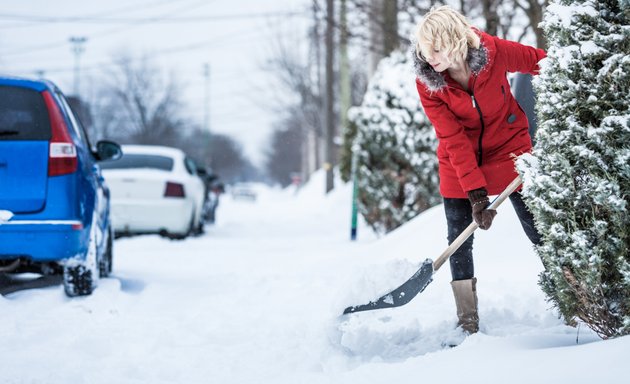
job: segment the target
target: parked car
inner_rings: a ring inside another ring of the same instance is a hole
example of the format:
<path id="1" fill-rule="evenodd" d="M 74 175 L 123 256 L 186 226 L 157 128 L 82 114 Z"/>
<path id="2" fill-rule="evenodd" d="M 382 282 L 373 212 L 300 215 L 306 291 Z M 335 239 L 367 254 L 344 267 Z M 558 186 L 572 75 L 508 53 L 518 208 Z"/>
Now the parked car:
<path id="1" fill-rule="evenodd" d="M 113 258 L 109 192 L 100 171 L 99 161 L 121 157 L 121 147 L 110 141 L 100 141 L 92 148 L 85 130 L 69 106 L 62 92 L 50 81 L 0 77 L 0 213 L 0 272 L 9 273 L 34 272 L 44 274 L 63 274 L 65 292 L 69 296 L 90 295 L 97 284 L 98 278 L 111 274 Z"/>
<path id="2" fill-rule="evenodd" d="M 231 186 L 230 191 L 233 200 L 242 200 L 255 201 L 257 198 L 257 194 L 254 186 L 252 183 L 242 182 L 238 182 Z"/>
<path id="3" fill-rule="evenodd" d="M 198 174 L 204 183 L 205 187 L 205 200 L 203 206 L 203 215 L 202 215 L 204 223 L 210 224 L 214 224 L 216 219 L 216 213 L 220 200 L 220 195 L 225 192 L 224 184 L 219 181 L 219 176 L 212 171 L 212 169 L 198 165 Z"/>
<path id="4" fill-rule="evenodd" d="M 174 239 L 182 239 L 192 234 L 202 233 L 203 227 L 202 218 L 205 188 L 202 180 L 198 177 L 195 162 L 180 149 L 162 146 L 136 145 L 122 145 L 123 155 L 120 159 L 102 163 L 103 173 L 111 189 L 113 226 L 117 236 L 155 233 Z"/>
<path id="5" fill-rule="evenodd" d="M 206 223 L 213 224 L 216 222 L 216 214 L 220 201 L 220 196 L 225 192 L 225 188 L 223 183 L 217 181 L 213 182 L 208 193 L 208 197 L 204 206 L 205 215 L 204 219 Z"/>

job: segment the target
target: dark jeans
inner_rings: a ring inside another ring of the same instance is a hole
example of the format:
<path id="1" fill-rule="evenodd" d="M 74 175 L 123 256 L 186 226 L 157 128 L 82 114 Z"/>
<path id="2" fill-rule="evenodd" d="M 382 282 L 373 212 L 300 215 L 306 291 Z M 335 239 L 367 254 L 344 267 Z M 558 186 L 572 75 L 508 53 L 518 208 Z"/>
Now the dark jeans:
<path id="1" fill-rule="evenodd" d="M 448 243 L 451 244 L 468 226 L 472 221 L 472 212 L 471 205 L 468 199 L 448 198 L 444 198 L 444 206 L 446 215 L 448 230 Z M 471 279 L 474 275 L 474 267 L 472 251 L 474 235 L 471 235 L 450 258 L 450 262 L 451 272 L 453 280 L 460 280 Z M 527 236 L 534 245 L 539 245 L 541 242 L 541 237 L 534 225 L 534 220 L 532 215 L 522 200 L 520 193 L 516 192 L 509 196 L 516 213 Z"/>

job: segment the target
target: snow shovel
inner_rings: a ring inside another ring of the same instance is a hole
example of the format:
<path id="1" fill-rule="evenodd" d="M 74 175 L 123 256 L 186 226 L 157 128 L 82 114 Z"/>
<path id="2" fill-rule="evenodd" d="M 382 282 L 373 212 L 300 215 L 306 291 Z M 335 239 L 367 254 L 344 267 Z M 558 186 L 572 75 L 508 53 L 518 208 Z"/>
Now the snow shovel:
<path id="1" fill-rule="evenodd" d="M 376 300 L 363 305 L 352 306 L 345 309 L 343 314 L 387 308 L 399 307 L 408 303 L 418 294 L 424 290 L 433 279 L 433 275 L 448 259 L 473 233 L 479 226 L 474 220 L 448 247 L 436 260 L 426 259 L 416 273 L 399 287 Z M 522 181 L 519 175 L 506 188 L 501 194 L 494 199 L 486 209 L 496 209 L 504 202 L 506 198 L 520 186 Z"/>

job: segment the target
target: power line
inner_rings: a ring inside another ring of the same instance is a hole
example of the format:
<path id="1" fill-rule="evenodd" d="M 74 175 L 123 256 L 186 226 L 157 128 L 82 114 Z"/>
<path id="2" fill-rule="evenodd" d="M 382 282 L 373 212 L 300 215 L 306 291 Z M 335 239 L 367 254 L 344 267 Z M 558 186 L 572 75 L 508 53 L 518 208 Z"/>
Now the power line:
<path id="1" fill-rule="evenodd" d="M 226 43 L 227 39 L 231 37 L 240 39 L 250 36 L 254 36 L 261 37 L 260 32 L 250 28 L 246 28 L 230 32 L 220 36 L 205 40 L 162 49 L 146 55 L 140 59 L 157 57 L 170 55 L 214 46 L 218 46 Z M 111 66 L 111 60 L 83 66 L 81 71 L 88 72 L 104 69 Z M 74 69 L 64 66 L 55 68 L 47 68 L 45 73 L 53 73 L 68 72 Z M 36 69 L 25 69 L 23 64 L 19 70 L 4 70 L 7 72 L 32 72 Z M 68 42 L 65 42 L 59 45 L 65 46 Z M 2 55 L 7 57 L 7 54 Z M 218 79 L 215 76 L 215 81 Z M 39 69 L 40 65 L 36 67 Z"/>
<path id="2" fill-rule="evenodd" d="M 185 23 L 196 22 L 219 21 L 230 21 L 236 19 L 243 19 L 273 17 L 282 17 L 289 16 L 304 15 L 304 12 L 296 11 L 290 11 L 288 12 L 269 12 L 236 14 L 212 15 L 197 16 L 179 17 L 155 16 L 157 17 L 122 18 L 95 17 L 85 16 L 76 16 L 54 17 L 30 15 L 6 14 L 0 14 L 0 19 L 7 19 L 10 21 L 16 21 L 46 23 L 79 23 L 102 24 L 125 24 L 148 23 Z"/>
<path id="3" fill-rule="evenodd" d="M 152 2 L 138 5 L 138 4 L 131 6 L 113 9 L 114 10 L 108 10 L 97 13 L 88 14 L 83 17 L 93 17 L 102 16 L 113 15 L 125 12 L 132 12 L 136 10 L 142 9 L 146 9 L 148 7 L 154 7 L 170 3 L 174 3 L 178 0 L 160 0 Z M 18 20 L 16 22 L 23 24 L 18 25 L 10 25 L 0 26 L 0 30 L 5 29 L 13 29 L 33 27 L 38 27 L 42 24 L 36 21 L 28 22 Z"/>
<path id="4" fill-rule="evenodd" d="M 174 4 L 179 0 L 159 0 L 153 2 L 142 4 L 136 4 L 129 6 L 118 8 L 112 10 L 104 11 L 87 15 L 89 17 L 96 17 L 100 16 L 113 15 L 125 12 L 132 12 L 140 9 L 144 10 L 148 7 L 158 6 L 164 4 Z"/>
<path id="5" fill-rule="evenodd" d="M 19 50 L 2 53 L 3 57 L 31 54 L 31 53 L 49 50 L 65 46 L 66 42 L 60 42 L 58 43 L 50 43 L 29 47 Z M 102 37 L 125 31 L 131 28 L 135 28 L 143 26 L 146 24 L 151 24 L 149 21 L 144 24 L 135 24 L 131 26 L 122 28 L 112 29 L 86 36 L 91 40 L 98 37 Z M 189 50 L 199 48 L 206 44 L 202 42 L 188 45 L 189 48 L 182 48 L 182 50 Z M 283 15 L 288 16 L 300 16 L 305 14 L 301 12 L 290 12 Z M 179 49 L 178 47 L 173 49 Z"/>
<path id="6" fill-rule="evenodd" d="M 248 37 L 256 37 L 256 40 L 263 38 L 259 30 L 250 27 L 227 33 L 221 36 L 193 43 L 189 43 L 163 49 L 147 55 L 143 58 L 165 55 L 171 55 L 177 53 L 195 50 L 205 47 L 224 44 L 231 44 L 230 40 L 234 41 L 234 38 L 242 39 L 246 38 L 251 41 Z M 84 35 L 93 41 L 94 37 L 103 36 L 124 31 L 147 24 L 151 24 L 155 23 L 155 17 L 151 18 L 142 18 L 144 24 L 137 24 L 126 26 L 121 26 L 89 35 Z M 306 16 L 304 12 L 270 12 L 257 14 L 249 13 L 240 15 L 244 18 L 252 18 L 256 15 L 259 17 L 276 16 Z M 227 112 L 212 115 L 220 119 L 229 118 L 233 115 L 235 119 L 240 118 L 244 118 L 253 120 L 252 111 L 248 113 L 225 111 Z M 82 73 L 111 67 L 111 61 L 106 62 L 102 61 L 90 66 L 81 65 L 81 69 Z M 245 90 L 226 93 L 222 93 L 220 97 L 235 98 L 245 96 L 255 97 L 251 95 L 251 87 Z M 200 1 L 186 6 L 185 9 L 179 9 L 169 12 L 169 16 L 173 16 L 175 11 L 189 11 L 193 7 L 197 8 L 203 5 L 207 5 L 210 1 Z M 57 68 L 47 69 L 46 72 L 69 72 L 73 68 L 61 66 Z M 215 74 L 213 67 L 213 83 L 223 81 L 224 73 Z M 52 44 L 53 48 L 60 46 L 67 47 L 67 41 L 57 44 Z M 284 17 L 279 20 L 281 24 L 290 20 L 292 18 Z M 42 45 L 42 50 L 51 48 L 51 44 Z M 23 62 L 20 66 L 20 72 L 25 73 Z M 234 14 L 232 15 L 223 15 L 231 17 L 232 20 L 239 15 Z M 163 0 L 151 4 L 168 2 Z M 120 10 L 112 10 L 107 12 L 113 13 Z M 233 77 L 231 71 L 229 77 Z M 5 57 L 8 54 L 1 54 Z M 248 70 L 249 74 L 253 71 Z M 230 122 L 231 125 L 236 122 Z"/>
<path id="7" fill-rule="evenodd" d="M 60 42 L 56 43 L 49 43 L 26 48 L 16 51 L 10 51 L 2 54 L 3 57 L 24 54 L 30 54 L 34 52 L 54 49 L 61 46 L 65 46 L 66 42 Z M 105 30 L 85 37 L 91 40 L 105 36 L 107 36 L 149 24 L 149 22 L 137 22 L 125 27 L 119 27 Z M 209 4 L 207 0 L 203 0 L 198 2 L 182 7 L 176 9 L 162 14 L 156 17 L 164 17 L 204 6 Z"/>

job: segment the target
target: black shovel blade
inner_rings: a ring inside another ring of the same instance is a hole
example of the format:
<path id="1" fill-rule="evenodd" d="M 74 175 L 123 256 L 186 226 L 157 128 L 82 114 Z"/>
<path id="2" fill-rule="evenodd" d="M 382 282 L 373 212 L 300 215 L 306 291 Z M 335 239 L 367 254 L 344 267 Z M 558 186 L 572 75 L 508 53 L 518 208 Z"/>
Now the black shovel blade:
<path id="1" fill-rule="evenodd" d="M 432 259 L 426 259 L 415 274 L 399 287 L 375 301 L 362 305 L 348 307 L 344 310 L 343 315 L 353 313 L 378 309 L 398 307 L 406 304 L 411 301 L 414 297 L 425 289 L 432 280 L 433 272 L 434 274 L 433 263 Z"/>

